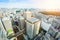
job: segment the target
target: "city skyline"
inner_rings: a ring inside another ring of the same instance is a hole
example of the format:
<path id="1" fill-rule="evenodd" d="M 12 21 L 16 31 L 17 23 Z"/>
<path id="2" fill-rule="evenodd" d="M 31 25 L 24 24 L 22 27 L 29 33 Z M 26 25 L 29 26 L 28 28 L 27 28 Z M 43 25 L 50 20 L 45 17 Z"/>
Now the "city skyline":
<path id="1" fill-rule="evenodd" d="M 38 8 L 43 9 L 56 10 L 60 10 L 60 0 L 0 0 L 0 8 Z"/>

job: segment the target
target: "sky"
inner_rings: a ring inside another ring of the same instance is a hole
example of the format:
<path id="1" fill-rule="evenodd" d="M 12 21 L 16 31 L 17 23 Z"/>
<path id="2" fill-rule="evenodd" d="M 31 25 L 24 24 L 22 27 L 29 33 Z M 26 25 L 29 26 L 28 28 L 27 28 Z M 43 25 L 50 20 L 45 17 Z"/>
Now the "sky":
<path id="1" fill-rule="evenodd" d="M 60 10 L 60 0 L 0 0 L 0 8 L 36 8 L 45 9 L 56 10 Z"/>

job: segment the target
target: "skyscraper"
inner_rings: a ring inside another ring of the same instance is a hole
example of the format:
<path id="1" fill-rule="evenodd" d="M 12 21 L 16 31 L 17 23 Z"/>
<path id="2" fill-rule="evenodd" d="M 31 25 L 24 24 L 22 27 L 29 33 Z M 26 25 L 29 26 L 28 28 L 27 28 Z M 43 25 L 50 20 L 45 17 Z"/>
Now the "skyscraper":
<path id="1" fill-rule="evenodd" d="M 0 18 L 0 40 L 8 40 L 6 33 L 7 35 L 7 31 L 5 30 L 1 20 Z"/>
<path id="2" fill-rule="evenodd" d="M 32 15 L 32 12 L 28 11 L 26 11 L 23 15 L 25 19 L 30 19 Z"/>
<path id="3" fill-rule="evenodd" d="M 7 32 L 8 32 L 8 35 L 14 34 L 14 32 L 12 26 L 11 20 L 7 17 L 4 17 L 2 20 L 3 23 L 5 27 Z"/>
<path id="4" fill-rule="evenodd" d="M 26 30 L 27 34 L 29 37 L 31 39 L 39 33 L 40 24 L 40 20 L 35 18 L 30 18 L 32 19 L 28 19 L 26 22 Z"/>
<path id="5" fill-rule="evenodd" d="M 19 25 L 20 29 L 23 29 L 25 25 L 25 20 L 23 16 L 20 16 L 19 19 Z"/>

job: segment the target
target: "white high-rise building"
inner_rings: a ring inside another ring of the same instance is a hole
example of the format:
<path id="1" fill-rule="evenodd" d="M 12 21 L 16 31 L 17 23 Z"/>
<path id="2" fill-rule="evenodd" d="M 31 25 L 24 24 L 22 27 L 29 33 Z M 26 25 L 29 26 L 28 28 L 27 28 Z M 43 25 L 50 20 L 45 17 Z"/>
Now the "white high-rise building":
<path id="1" fill-rule="evenodd" d="M 26 22 L 26 30 L 27 34 L 29 37 L 31 39 L 39 33 L 40 25 L 40 20 L 35 18 L 30 18 L 32 19 L 28 19 Z"/>
<path id="2" fill-rule="evenodd" d="M 7 35 L 7 31 L 5 30 L 1 20 L 0 18 L 0 40 L 8 40 L 7 37 L 6 33 Z"/>
<path id="3" fill-rule="evenodd" d="M 42 19 L 41 23 L 41 27 L 46 31 L 48 31 L 51 26 L 51 24 L 52 18 L 51 20 L 49 19 L 50 20 Z M 49 23 L 49 21 L 50 21 L 50 22 Z"/>
<path id="4" fill-rule="evenodd" d="M 0 18 L 2 18 L 3 17 L 3 13 L 1 11 L 0 13 Z"/>
<path id="5" fill-rule="evenodd" d="M 25 19 L 30 19 L 32 16 L 32 12 L 28 11 L 23 14 L 23 15 Z"/>
<path id="6" fill-rule="evenodd" d="M 8 35 L 13 34 L 14 34 L 14 32 L 12 26 L 11 20 L 7 17 L 4 17 L 2 20 L 3 23 L 5 27 L 7 32 L 8 32 Z"/>
<path id="7" fill-rule="evenodd" d="M 5 34 L 6 32 L 6 30 L 5 30 L 1 20 L 0 18 L 0 27 L 3 31 L 4 29 Z"/>
<path id="8" fill-rule="evenodd" d="M 19 19 L 19 25 L 20 29 L 23 29 L 25 25 L 25 20 L 23 16 L 20 16 Z"/>

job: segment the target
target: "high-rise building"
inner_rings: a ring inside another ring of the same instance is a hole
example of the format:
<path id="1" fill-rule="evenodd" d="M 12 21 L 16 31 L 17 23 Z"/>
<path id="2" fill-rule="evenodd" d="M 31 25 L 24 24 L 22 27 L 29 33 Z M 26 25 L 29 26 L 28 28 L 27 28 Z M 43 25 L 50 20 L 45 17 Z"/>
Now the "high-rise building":
<path id="1" fill-rule="evenodd" d="M 8 40 L 7 37 L 6 33 L 7 35 L 7 31 L 5 30 L 1 20 L 0 18 L 0 40 Z"/>
<path id="2" fill-rule="evenodd" d="M 19 25 L 20 29 L 23 29 L 25 25 L 25 20 L 23 16 L 20 16 L 19 19 Z"/>
<path id="3" fill-rule="evenodd" d="M 30 18 L 32 19 L 28 19 L 26 22 L 26 30 L 27 34 L 29 37 L 31 39 L 39 33 L 40 24 L 40 20 L 35 18 Z"/>
<path id="4" fill-rule="evenodd" d="M 0 27 L 3 31 L 4 29 L 5 34 L 6 32 L 6 31 L 2 23 L 1 18 L 0 21 Z"/>
<path id="5" fill-rule="evenodd" d="M 41 27 L 46 31 L 48 31 L 51 26 L 51 23 L 47 23 L 49 22 L 45 19 L 43 19 L 41 23 Z"/>
<path id="6" fill-rule="evenodd" d="M 11 21 L 8 17 L 4 17 L 2 20 L 3 23 L 5 28 L 8 33 L 8 35 L 12 35 L 10 34 L 14 35 L 14 33 Z"/>
<path id="7" fill-rule="evenodd" d="M 23 15 L 25 19 L 30 19 L 32 15 L 32 12 L 28 11 L 26 11 Z"/>
<path id="8" fill-rule="evenodd" d="M 3 17 L 3 13 L 1 11 L 0 13 L 0 18 L 2 18 Z"/>

